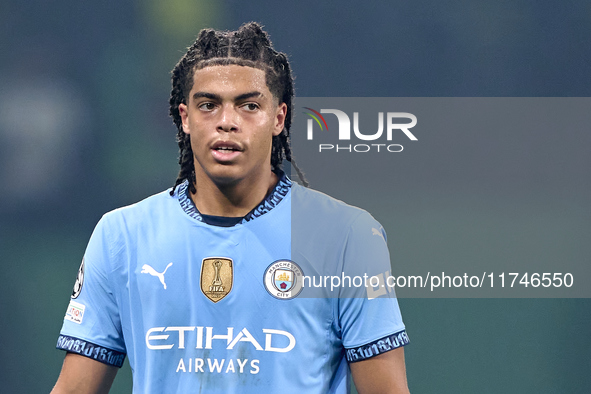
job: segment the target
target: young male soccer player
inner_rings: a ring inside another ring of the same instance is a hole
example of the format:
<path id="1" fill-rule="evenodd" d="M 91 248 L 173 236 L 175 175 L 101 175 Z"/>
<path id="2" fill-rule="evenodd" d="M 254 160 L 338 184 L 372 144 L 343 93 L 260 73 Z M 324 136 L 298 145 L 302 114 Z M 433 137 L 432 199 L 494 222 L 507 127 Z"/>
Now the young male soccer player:
<path id="1" fill-rule="evenodd" d="M 232 32 L 204 30 L 173 70 L 170 112 L 178 129 L 181 171 L 173 188 L 136 204 L 107 213 L 97 225 L 86 250 L 57 345 L 68 353 L 53 393 L 84 393 L 107 392 L 126 354 L 131 360 L 134 393 L 255 393 L 266 392 L 299 393 L 342 393 L 347 391 L 350 372 L 360 393 L 408 393 L 402 346 L 408 342 L 395 297 L 368 299 L 365 288 L 333 296 L 327 289 L 313 289 L 305 276 L 375 274 L 389 270 L 389 257 L 381 227 L 368 213 L 291 182 L 280 169 L 284 158 L 291 161 L 289 138 L 292 113 L 293 81 L 287 57 L 273 49 L 266 33 L 254 22 Z"/>

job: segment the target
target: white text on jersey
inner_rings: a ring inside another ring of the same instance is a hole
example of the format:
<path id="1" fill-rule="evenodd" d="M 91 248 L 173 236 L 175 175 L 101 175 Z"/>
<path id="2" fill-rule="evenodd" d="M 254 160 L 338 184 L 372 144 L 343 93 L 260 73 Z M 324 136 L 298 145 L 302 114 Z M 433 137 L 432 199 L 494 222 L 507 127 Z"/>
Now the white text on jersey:
<path id="1" fill-rule="evenodd" d="M 265 344 L 264 349 L 250 332 L 245 327 L 234 336 L 234 327 L 227 327 L 227 334 L 213 334 L 213 327 L 191 326 L 173 326 L 169 327 L 154 327 L 147 330 L 145 339 L 148 349 L 156 350 L 163 349 L 171 349 L 176 346 L 179 349 L 185 349 L 186 342 L 191 348 L 200 349 L 213 349 L 214 340 L 225 340 L 226 350 L 232 350 L 238 342 L 249 342 L 256 350 L 261 351 L 276 352 L 283 353 L 291 351 L 296 346 L 296 339 L 292 334 L 286 331 L 271 329 L 262 329 Z M 282 336 L 289 340 L 289 344 L 284 347 L 277 347 L 273 346 L 273 336 L 277 337 Z M 155 333 L 176 332 L 179 335 L 161 334 Z"/>

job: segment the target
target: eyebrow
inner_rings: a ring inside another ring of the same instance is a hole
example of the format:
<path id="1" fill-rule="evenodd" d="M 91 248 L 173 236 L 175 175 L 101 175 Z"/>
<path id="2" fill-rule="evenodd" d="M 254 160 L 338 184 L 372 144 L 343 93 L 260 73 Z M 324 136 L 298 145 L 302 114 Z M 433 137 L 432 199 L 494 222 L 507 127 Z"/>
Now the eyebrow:
<path id="1" fill-rule="evenodd" d="M 220 95 L 212 93 L 204 92 L 197 92 L 193 95 L 193 99 L 195 100 L 199 98 L 206 98 L 219 101 L 222 101 L 222 97 Z M 264 95 L 262 93 L 257 91 L 252 91 L 254 92 L 250 92 L 238 95 L 239 96 L 234 97 L 234 101 L 240 101 L 248 99 L 254 97 L 259 97 Z"/>

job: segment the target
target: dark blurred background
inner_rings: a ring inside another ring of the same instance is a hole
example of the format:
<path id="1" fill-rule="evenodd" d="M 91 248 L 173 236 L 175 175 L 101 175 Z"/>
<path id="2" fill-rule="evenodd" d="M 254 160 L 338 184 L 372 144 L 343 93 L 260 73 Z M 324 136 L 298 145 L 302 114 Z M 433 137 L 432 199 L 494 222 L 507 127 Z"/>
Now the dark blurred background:
<path id="1" fill-rule="evenodd" d="M 168 117 L 169 72 L 202 27 L 233 29 L 252 19 L 264 24 L 277 48 L 289 54 L 296 77 L 296 95 L 312 97 L 585 97 L 591 94 L 591 1 L 448 1 L 420 0 L 412 2 L 307 1 L 289 2 L 106 0 L 99 3 L 4 0 L 0 5 L 0 190 L 1 333 L 0 391 L 8 393 L 48 393 L 57 378 L 64 354 L 54 348 L 77 270 L 90 234 L 103 213 L 172 186 L 177 172 L 175 131 Z M 591 393 L 590 301 L 586 299 L 400 299 L 411 342 L 406 350 L 409 385 L 413 393 Z M 587 199 L 577 220 L 578 238 L 590 237 L 591 215 Z M 117 377 L 112 393 L 125 393 L 131 390 L 131 373 L 127 364 Z M 422 191 L 405 190 L 402 199 L 414 200 Z M 406 250 L 429 248 L 418 238 Z M 388 224 L 388 212 L 374 215 Z M 412 224 L 412 214 L 396 225 Z M 577 164 L 585 169 L 591 164 L 588 158 Z M 446 221 L 445 211 L 436 220 Z M 428 208 L 428 201 L 415 209 Z M 462 232 L 462 222 L 453 222 Z"/>

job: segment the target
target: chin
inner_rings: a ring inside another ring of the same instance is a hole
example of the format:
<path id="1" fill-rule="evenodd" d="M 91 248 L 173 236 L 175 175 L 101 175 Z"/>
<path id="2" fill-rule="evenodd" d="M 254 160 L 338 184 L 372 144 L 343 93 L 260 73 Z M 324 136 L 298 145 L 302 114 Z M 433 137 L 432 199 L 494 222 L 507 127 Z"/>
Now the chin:
<path id="1" fill-rule="evenodd" d="M 209 173 L 208 172 L 208 177 L 215 183 L 219 185 L 230 185 L 235 184 L 242 180 L 246 177 L 242 172 L 235 168 L 223 168 Z"/>
<path id="2" fill-rule="evenodd" d="M 208 167 L 206 170 L 204 167 L 204 176 L 208 177 L 214 184 L 221 186 L 231 186 L 243 181 L 255 183 L 266 173 L 266 166 L 259 165 L 246 167 L 234 164 L 221 164 L 217 163 L 216 165 Z M 269 173 L 271 172 L 271 168 L 269 164 L 268 169 Z"/>

